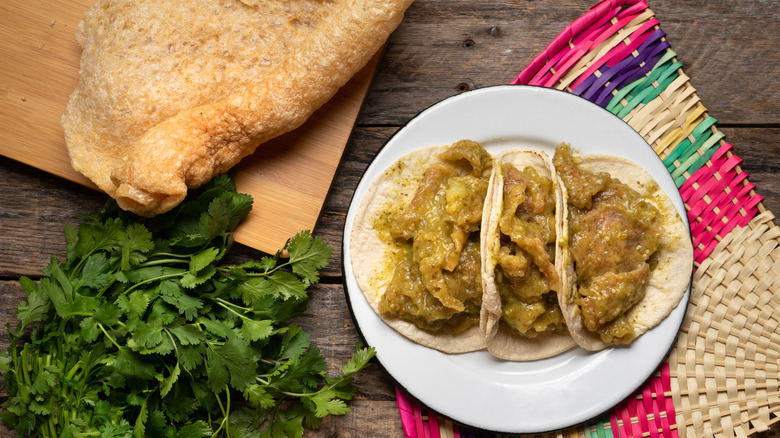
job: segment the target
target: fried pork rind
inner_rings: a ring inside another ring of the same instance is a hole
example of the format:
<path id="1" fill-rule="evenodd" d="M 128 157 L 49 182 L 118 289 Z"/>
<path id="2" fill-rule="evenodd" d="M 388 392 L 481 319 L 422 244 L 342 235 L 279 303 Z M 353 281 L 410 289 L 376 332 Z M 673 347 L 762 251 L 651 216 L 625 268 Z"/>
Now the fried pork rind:
<path id="1" fill-rule="evenodd" d="M 85 14 L 75 35 L 83 49 L 79 82 L 68 103 L 62 122 L 73 167 L 118 201 L 120 207 L 148 217 L 167 211 L 183 201 L 189 188 L 199 187 L 216 175 L 225 172 L 266 141 L 298 127 L 372 58 L 399 23 L 411 0 L 276 0 L 100 0 Z"/>

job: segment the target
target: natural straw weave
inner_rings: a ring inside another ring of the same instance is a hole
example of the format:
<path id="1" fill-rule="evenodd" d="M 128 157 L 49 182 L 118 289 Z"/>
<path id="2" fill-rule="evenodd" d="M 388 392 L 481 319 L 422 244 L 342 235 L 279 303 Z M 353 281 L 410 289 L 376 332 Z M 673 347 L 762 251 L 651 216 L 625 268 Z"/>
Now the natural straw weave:
<path id="1" fill-rule="evenodd" d="M 657 371 L 635 395 L 626 399 L 604 418 L 541 437 L 747 437 L 780 421 L 780 329 L 780 228 L 739 166 L 741 161 L 699 99 L 647 2 L 635 0 L 604 0 L 572 23 L 511 83 L 554 87 L 583 97 L 616 114 L 644 137 L 663 161 L 680 190 L 690 221 L 696 261 L 689 307 L 674 347 Z M 398 391 L 398 401 L 406 437 L 479 437 L 496 436 L 443 420 Z"/>
<path id="2" fill-rule="evenodd" d="M 746 436 L 777 422 L 780 409 L 780 394 L 778 385 L 780 357 L 779 304 L 780 273 L 777 268 L 780 257 L 780 227 L 772 226 L 772 213 L 764 212 L 753 219 L 747 226 L 735 229 L 724 238 L 709 257 L 701 263 L 695 273 L 690 303 L 677 343 L 668 359 L 671 369 L 671 392 L 677 411 L 677 426 L 689 436 Z"/>

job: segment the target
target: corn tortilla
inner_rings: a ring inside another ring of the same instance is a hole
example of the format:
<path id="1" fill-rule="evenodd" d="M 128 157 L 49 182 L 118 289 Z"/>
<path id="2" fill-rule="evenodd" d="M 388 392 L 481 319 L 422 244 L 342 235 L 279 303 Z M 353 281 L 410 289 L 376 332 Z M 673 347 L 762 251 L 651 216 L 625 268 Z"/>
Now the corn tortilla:
<path id="1" fill-rule="evenodd" d="M 534 337 L 525 336 L 515 332 L 500 322 L 502 317 L 502 301 L 496 285 L 495 273 L 497 264 L 496 256 L 500 242 L 499 220 L 503 204 L 503 163 L 512 164 L 519 170 L 531 165 L 542 176 L 553 180 L 556 196 L 556 236 L 555 259 L 556 264 L 565 245 L 566 234 L 561 232 L 565 207 L 561 190 L 562 183 L 555 174 L 552 163 L 546 154 L 530 150 L 516 150 L 503 153 L 497 157 L 492 174 L 488 193 L 491 198 L 484 217 L 488 218 L 487 225 L 483 227 L 482 241 L 483 239 L 482 271 L 484 290 L 480 322 L 486 341 L 487 350 L 493 355 L 503 359 L 515 361 L 526 361 L 542 359 L 556 355 L 571 348 L 576 345 L 571 336 L 565 332 L 540 334 Z"/>
<path id="2" fill-rule="evenodd" d="M 660 248 L 656 254 L 656 263 L 650 274 L 643 298 L 625 313 L 628 321 L 633 328 L 635 339 L 663 321 L 680 302 L 685 293 L 690 282 L 693 268 L 693 250 L 689 232 L 671 200 L 660 188 L 651 175 L 634 162 L 620 157 L 597 154 L 586 154 L 578 158 L 580 167 L 593 172 L 605 172 L 629 186 L 655 205 L 661 216 L 661 226 L 663 230 Z M 591 351 L 597 351 L 612 346 L 601 340 L 599 334 L 586 330 L 576 300 L 578 294 L 576 273 L 569 252 L 564 250 L 561 258 L 560 277 L 564 283 L 558 299 L 571 334 L 579 346 Z M 568 218 L 565 218 L 564 227 L 568 230 Z M 568 196 L 564 185 L 564 194 Z"/>
<path id="3" fill-rule="evenodd" d="M 462 353 L 485 349 L 484 337 L 478 324 L 460 333 L 454 333 L 446 328 L 434 333 L 423 330 L 412 323 L 379 310 L 379 303 L 392 276 L 392 270 L 400 250 L 374 224 L 376 220 L 381 220 L 387 205 L 395 206 L 399 210 L 404 210 L 408 206 L 421 182 L 425 170 L 446 147 L 440 146 L 432 146 L 415 151 L 399 159 L 372 183 L 357 210 L 349 242 L 352 256 L 352 267 L 357 283 L 370 306 L 383 321 L 399 333 L 414 342 L 446 353 Z"/>

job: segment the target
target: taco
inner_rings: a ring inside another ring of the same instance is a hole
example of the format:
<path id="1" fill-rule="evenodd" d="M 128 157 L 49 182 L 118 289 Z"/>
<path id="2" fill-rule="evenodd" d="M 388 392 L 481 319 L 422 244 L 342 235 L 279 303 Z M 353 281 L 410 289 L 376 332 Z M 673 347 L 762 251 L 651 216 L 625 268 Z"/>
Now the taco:
<path id="1" fill-rule="evenodd" d="M 561 230 L 565 210 L 560 185 L 549 156 L 543 153 L 527 150 L 505 152 L 496 157 L 489 190 L 492 196 L 486 209 L 487 224 L 482 231 L 483 249 L 482 270 L 484 290 L 481 321 L 488 351 L 495 356 L 507 360 L 521 361 L 541 359 L 555 355 L 576 345 L 569 334 L 557 298 L 561 283 L 555 264 L 565 244 L 559 237 L 567 237 Z"/>
<path id="2" fill-rule="evenodd" d="M 353 270 L 358 284 L 371 307 L 389 326 L 416 343 L 448 353 L 460 353 L 484 349 L 484 339 L 480 330 L 479 321 L 483 293 L 481 278 L 480 233 L 493 159 L 480 144 L 469 140 L 463 140 L 451 145 L 430 147 L 413 152 L 401 158 L 374 181 L 358 207 L 350 240 Z"/>
<path id="3" fill-rule="evenodd" d="M 595 351 L 611 346 L 628 344 L 651 328 L 657 325 L 678 305 L 690 282 L 693 268 L 693 251 L 687 228 L 671 201 L 650 175 L 635 163 L 619 157 L 593 154 L 574 156 L 568 143 L 557 146 L 553 161 L 556 171 L 563 183 L 562 189 L 568 212 L 563 223 L 568 235 L 568 246 L 562 255 L 559 271 L 562 284 L 559 300 L 569 331 L 577 344 L 588 350 Z"/>

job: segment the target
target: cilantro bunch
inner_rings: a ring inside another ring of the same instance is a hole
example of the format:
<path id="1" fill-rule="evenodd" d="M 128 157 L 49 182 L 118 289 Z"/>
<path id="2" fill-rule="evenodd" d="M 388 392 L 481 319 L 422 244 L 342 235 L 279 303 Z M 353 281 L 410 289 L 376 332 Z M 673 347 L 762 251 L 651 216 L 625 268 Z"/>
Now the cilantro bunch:
<path id="1" fill-rule="evenodd" d="M 0 371 L 5 381 L 8 398 L 3 404 L 2 420 L 20 434 L 43 437 L 240 437 L 301 436 L 305 426 L 317 428 L 325 415 L 347 413 L 346 401 L 353 397 L 352 376 L 366 366 L 375 351 L 359 348 L 337 377 L 327 377 L 325 360 L 304 330 L 288 321 L 307 309 L 307 287 L 319 281 L 317 270 L 325 266 L 332 251 L 328 245 L 305 230 L 293 237 L 273 256 L 230 266 L 220 264 L 233 242 L 231 231 L 252 209 L 252 197 L 237 193 L 232 178 L 223 175 L 171 212 L 148 220 L 123 212 L 112 201 L 95 214 L 83 218 L 78 227 L 66 227 L 67 251 L 64 263 L 53 257 L 38 284 L 27 277 L 20 280 L 28 298 L 17 307 L 18 328 L 8 327 L 11 347 L 0 355 Z"/>

